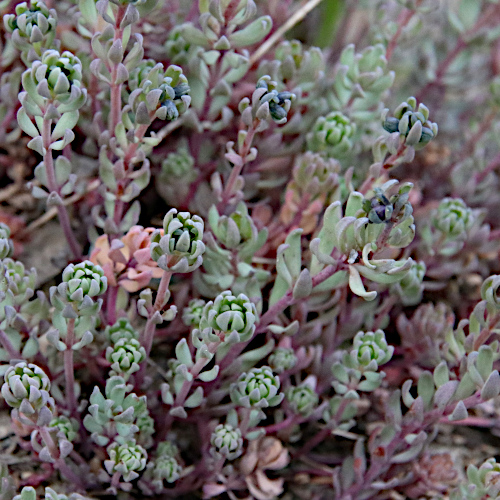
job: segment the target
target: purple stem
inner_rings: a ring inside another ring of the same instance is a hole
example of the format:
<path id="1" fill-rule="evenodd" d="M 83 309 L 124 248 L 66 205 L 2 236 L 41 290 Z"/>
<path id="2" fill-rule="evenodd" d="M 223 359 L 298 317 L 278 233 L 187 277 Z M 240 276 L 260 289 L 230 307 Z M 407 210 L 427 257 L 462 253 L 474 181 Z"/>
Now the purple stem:
<path id="1" fill-rule="evenodd" d="M 52 120 L 43 119 L 42 136 L 43 146 L 46 151 L 44 155 L 43 162 L 45 166 L 48 186 L 50 192 L 55 192 L 59 195 L 59 187 L 57 183 L 52 152 L 50 146 L 52 142 L 51 137 L 51 130 Z M 57 205 L 57 209 L 60 223 L 65 236 L 72 253 L 76 260 L 81 260 L 81 253 L 79 245 L 71 227 L 69 216 L 65 206 L 63 205 Z"/>
<path id="2" fill-rule="evenodd" d="M 278 432 L 292 426 L 300 423 L 305 420 L 299 415 L 291 415 L 282 421 L 265 427 L 265 431 L 267 435 Z"/>
<path id="3" fill-rule="evenodd" d="M 106 317 L 108 325 L 112 325 L 116 322 L 117 318 L 116 309 L 116 305 L 119 288 L 118 286 L 110 286 L 108 289 L 107 302 L 106 313 Z"/>
<path id="4" fill-rule="evenodd" d="M 49 450 L 51 455 L 55 460 L 54 464 L 59 471 L 79 490 L 84 490 L 83 483 L 80 477 L 76 474 L 73 471 L 65 462 L 60 456 L 59 450 L 50 433 L 46 427 L 39 427 L 38 429 L 41 437 Z"/>
<path id="5" fill-rule="evenodd" d="M 0 342 L 5 350 L 6 350 L 11 360 L 12 359 L 21 359 L 21 355 L 13 346 L 5 331 L 0 329 Z"/>

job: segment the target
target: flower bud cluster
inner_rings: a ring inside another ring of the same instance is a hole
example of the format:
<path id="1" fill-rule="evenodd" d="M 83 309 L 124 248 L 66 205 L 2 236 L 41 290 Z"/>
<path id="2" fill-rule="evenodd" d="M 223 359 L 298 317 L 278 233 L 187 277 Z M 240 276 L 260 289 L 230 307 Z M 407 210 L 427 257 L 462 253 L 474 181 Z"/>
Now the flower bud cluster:
<path id="1" fill-rule="evenodd" d="M 276 83 L 269 78 L 266 74 L 257 83 L 256 89 L 264 89 L 265 91 L 260 98 L 261 106 L 259 109 L 259 119 L 267 119 L 269 115 L 276 123 L 281 124 L 286 123 L 287 119 L 287 116 L 291 106 L 291 102 L 296 98 L 296 95 L 288 91 L 284 91 L 278 92 L 276 88 Z"/>
<path id="2" fill-rule="evenodd" d="M 405 145 L 414 147 L 416 149 L 422 148 L 430 142 L 438 133 L 438 128 L 437 124 L 429 121 L 429 110 L 424 104 L 420 103 L 417 109 L 417 100 L 413 97 L 409 97 L 407 101 L 399 105 L 394 112 L 392 117 L 388 117 L 388 109 L 384 110 L 382 117 L 384 129 L 391 133 L 397 133 L 404 138 Z"/>
<path id="3" fill-rule="evenodd" d="M 365 198 L 361 193 L 354 191 L 349 194 L 344 216 L 339 202 L 335 202 L 327 208 L 324 218 L 323 227 L 316 238 L 311 241 L 311 249 L 318 261 L 318 270 L 323 265 L 332 263 L 331 253 L 335 248 L 348 257 L 349 269 L 348 283 L 352 291 L 366 300 L 372 300 L 378 295 L 376 291 L 366 292 L 361 276 L 378 283 L 391 284 L 398 282 L 408 273 L 413 263 L 412 258 L 397 260 L 391 259 L 371 258 L 372 254 L 384 247 L 404 248 L 411 243 L 415 234 L 415 228 L 409 196 L 413 184 L 407 183 L 400 185 L 395 194 L 391 196 L 388 191 L 394 192 L 398 183 L 394 179 L 374 190 L 375 198 Z"/>
<path id="4" fill-rule="evenodd" d="M 162 64 L 151 60 L 145 60 L 134 70 L 130 74 L 129 82 L 130 92 L 128 104 L 135 114 L 135 123 L 149 125 L 155 117 L 163 120 L 174 120 L 189 107 L 190 101 L 189 95 L 190 90 L 187 79 L 182 72 L 182 67 L 171 65 L 165 71 Z"/>

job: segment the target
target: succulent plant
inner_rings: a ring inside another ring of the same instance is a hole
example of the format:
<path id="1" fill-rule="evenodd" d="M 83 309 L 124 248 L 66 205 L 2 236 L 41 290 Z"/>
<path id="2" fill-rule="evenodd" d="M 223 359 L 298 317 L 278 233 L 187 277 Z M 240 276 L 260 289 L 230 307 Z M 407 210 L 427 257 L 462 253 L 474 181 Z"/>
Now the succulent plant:
<path id="1" fill-rule="evenodd" d="M 323 117 L 318 118 L 311 131 L 307 136 L 307 143 L 309 150 L 316 152 L 325 151 L 329 156 L 333 157 L 344 154 L 351 150 L 353 145 L 351 139 L 356 131 L 356 125 L 350 121 L 348 117 L 337 111 L 330 113 Z"/>
<path id="2" fill-rule="evenodd" d="M 447 498 L 454 500 L 500 498 L 498 464 L 472 452 L 467 472 L 451 450 L 434 451 L 433 439 L 443 444 L 442 422 L 452 438 L 456 429 L 474 425 L 494 434 L 499 417 L 500 241 L 499 70 L 500 0 L 385 0 L 353 2 L 222 0 L 60 0 L 56 2 L 0 0 L 5 29 L 0 41 L 0 359 L 1 391 L 11 418 L 8 460 L 0 460 L 0 500 L 84 500 L 88 497 L 161 498 Z M 406 96 L 409 88 L 416 94 L 389 111 L 392 97 Z M 475 446 L 465 431 L 464 449 Z M 352 446 L 339 446 L 338 438 L 352 440 Z"/>
<path id="3" fill-rule="evenodd" d="M 115 324 L 111 325 L 106 328 L 105 333 L 106 337 L 115 345 L 118 341 L 123 340 L 127 341 L 130 340 L 138 340 L 139 334 L 131 325 L 127 318 L 119 318 Z"/>
<path id="4" fill-rule="evenodd" d="M 0 259 L 4 259 L 11 256 L 14 248 L 12 240 L 10 238 L 10 233 L 11 235 L 10 228 L 5 224 L 0 222 Z"/>
<path id="5" fill-rule="evenodd" d="M 288 348 L 278 347 L 274 351 L 269 357 L 269 365 L 274 372 L 279 374 L 291 369 L 296 365 L 297 361 L 297 356 L 292 348 Z"/>
<path id="6" fill-rule="evenodd" d="M 158 264 L 160 268 L 174 272 L 180 272 L 184 273 L 193 271 L 201 265 L 203 259 L 202 255 L 205 250 L 205 246 L 202 241 L 204 226 L 203 220 L 197 215 L 192 216 L 189 212 L 179 212 L 175 209 L 171 209 L 165 216 L 163 222 L 164 235 L 157 230 L 151 235 L 151 256 Z"/>
<path id="7" fill-rule="evenodd" d="M 75 441 L 78 436 L 78 423 L 75 419 L 71 419 L 64 415 L 60 415 L 53 418 L 49 425 L 49 427 L 57 428 L 57 435 L 71 442 Z"/>
<path id="8" fill-rule="evenodd" d="M 240 429 L 236 428 L 229 424 L 218 424 L 212 433 L 210 440 L 211 446 L 211 452 L 214 457 L 223 457 L 229 460 L 233 460 L 239 457 L 243 452 L 243 438 Z"/>
<path id="9" fill-rule="evenodd" d="M 409 97 L 406 103 L 405 101 L 397 107 L 392 117 L 387 117 L 389 110 L 385 109 L 382 117 L 384 129 L 391 133 L 398 132 L 401 136 L 405 137 L 405 144 L 417 148 L 421 148 L 428 144 L 437 134 L 438 130 L 437 124 L 429 121 L 429 110 L 424 104 L 420 103 L 417 109 L 417 100 L 413 97 Z"/>
<path id="10" fill-rule="evenodd" d="M 146 357 L 145 349 L 140 345 L 139 341 L 133 338 L 129 339 L 121 338 L 115 342 L 113 346 L 108 347 L 106 351 L 106 358 L 111 364 L 111 375 L 122 375 L 126 380 L 132 374 L 136 372 L 140 369 L 140 364 Z"/>
<path id="11" fill-rule="evenodd" d="M 41 368 L 34 364 L 22 361 L 8 368 L 4 375 L 4 383 L 2 386 L 1 393 L 7 404 L 14 408 L 18 408 L 21 413 L 28 415 L 32 415 L 43 408 L 50 402 L 51 398 L 49 393 L 51 385 L 49 377 Z"/>
<path id="12" fill-rule="evenodd" d="M 456 198 L 445 198 L 440 202 L 439 206 L 433 216 L 433 226 L 447 237 L 454 238 L 464 237 L 466 233 L 471 227 L 474 222 L 474 217 L 473 212 L 465 203 L 462 199 Z"/>
<path id="13" fill-rule="evenodd" d="M 294 412 L 305 417 L 311 415 L 318 405 L 319 399 L 316 389 L 316 380 L 312 377 L 310 377 L 299 385 L 290 387 L 285 393 L 287 401 Z"/>
<path id="14" fill-rule="evenodd" d="M 237 382 L 231 385 L 230 392 L 231 399 L 234 404 L 248 408 L 252 407 L 257 408 L 264 408 L 276 406 L 283 400 L 284 394 L 279 392 L 280 386 L 279 377 L 273 373 L 269 367 L 264 366 L 260 368 L 253 368 L 247 373 L 241 374 Z"/>
<path id="15" fill-rule="evenodd" d="M 179 66 L 171 65 L 165 71 L 163 65 L 152 60 L 144 60 L 131 72 L 129 82 L 131 92 L 129 100 L 129 104 L 136 114 L 137 123 L 148 124 L 152 121 L 152 116 L 165 120 L 173 120 L 179 117 L 180 113 L 184 112 L 190 104 L 189 94 L 190 90 L 187 80 Z"/>
<path id="16" fill-rule="evenodd" d="M 4 17 L 4 25 L 7 31 L 12 34 L 12 38 L 13 42 L 17 48 L 24 52 L 33 52 L 26 59 L 33 59 L 33 57 L 40 56 L 43 48 L 49 48 L 52 44 L 56 35 L 57 19 L 57 14 L 55 9 L 49 9 L 41 0 L 31 0 L 29 6 L 27 2 L 23 2 L 16 5 L 15 14 L 6 14 Z"/>
<path id="17" fill-rule="evenodd" d="M 182 316 L 183 322 L 188 326 L 192 326 L 198 328 L 201 320 L 206 303 L 203 299 L 191 299 L 187 307 L 184 308 Z"/>
<path id="18" fill-rule="evenodd" d="M 58 287 L 59 293 L 71 302 L 82 302 L 85 297 L 94 298 L 104 293 L 107 288 L 107 279 L 104 275 L 104 269 L 88 260 L 75 265 L 71 264 L 67 266 L 63 272 L 62 278 L 62 282 Z"/>
<path id="19" fill-rule="evenodd" d="M 388 362 L 392 357 L 394 351 L 394 347 L 387 344 L 384 332 L 381 329 L 374 332 L 358 332 L 354 338 L 353 343 L 353 347 L 350 352 L 350 357 L 352 360 L 353 364 L 368 370 L 376 371 L 378 367 Z"/>
<path id="20" fill-rule="evenodd" d="M 103 462 L 108 473 L 111 475 L 117 472 L 121 474 L 126 482 L 130 482 L 139 476 L 139 472 L 145 469 L 148 454 L 145 449 L 133 441 L 128 442 L 123 444 L 113 443 L 108 446 L 107 451 L 109 458 Z"/>
<path id="21" fill-rule="evenodd" d="M 216 297 L 214 301 L 209 302 L 205 305 L 199 325 L 201 329 L 209 327 L 218 332 L 224 333 L 225 337 L 237 337 L 237 342 L 245 342 L 251 338 L 255 330 L 255 324 L 257 320 L 257 313 L 255 305 L 243 294 L 239 294 L 236 298 L 231 291 L 224 291 Z"/>

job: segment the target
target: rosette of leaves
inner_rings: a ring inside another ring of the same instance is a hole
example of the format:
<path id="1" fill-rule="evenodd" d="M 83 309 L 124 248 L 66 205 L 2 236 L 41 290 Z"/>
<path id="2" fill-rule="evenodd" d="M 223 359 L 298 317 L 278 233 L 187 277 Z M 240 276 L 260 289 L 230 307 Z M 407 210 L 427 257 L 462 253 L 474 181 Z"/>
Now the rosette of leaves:
<path id="1" fill-rule="evenodd" d="M 200 50 L 198 46 L 191 44 L 183 35 L 183 25 L 174 27 L 169 33 L 168 37 L 164 45 L 168 60 L 177 65 L 187 65 L 191 57 L 194 57 L 193 52 L 196 52 L 196 49 Z"/>
<path id="2" fill-rule="evenodd" d="M 387 344 L 384 332 L 380 329 L 375 332 L 358 332 L 353 341 L 353 346 L 351 350 L 345 352 L 341 362 L 335 363 L 332 367 L 332 372 L 336 380 L 332 384 L 336 392 L 341 395 L 350 395 L 357 398 L 357 391 L 369 392 L 373 391 L 379 387 L 386 374 L 378 369 L 380 366 L 387 363 L 392 357 L 394 351 L 394 347 Z"/>
<path id="3" fill-rule="evenodd" d="M 243 293 L 248 296 L 257 297 L 261 296 L 261 290 L 269 276 L 268 272 L 252 264 L 252 259 L 255 254 L 266 242 L 268 231 L 266 227 L 258 231 L 244 202 L 240 202 L 233 213 L 228 216 L 220 216 L 215 206 L 210 207 L 208 218 L 212 232 L 207 234 L 207 242 L 203 265 L 203 273 L 195 274 L 195 284 L 200 293 L 212 298 L 225 289 L 231 289 L 236 293 Z M 236 261 L 236 266 L 231 264 Z"/>
<path id="4" fill-rule="evenodd" d="M 163 222 L 164 236 L 157 230 L 151 235 L 151 258 L 157 262 L 159 267 L 167 271 L 185 273 L 193 271 L 200 266 L 203 260 L 202 254 L 205 252 L 205 246 L 202 240 L 204 228 L 204 223 L 200 216 L 195 215 L 191 216 L 190 212 L 179 212 L 175 209 L 171 209 L 165 216 Z"/>
<path id="5" fill-rule="evenodd" d="M 300 384 L 296 386 L 292 386 L 285 392 L 285 396 L 292 410 L 297 414 L 307 417 L 311 415 L 319 404 L 319 397 L 316 391 L 316 385 L 317 381 L 315 376 L 309 376 Z"/>
<path id="6" fill-rule="evenodd" d="M 2 305 L 19 306 L 26 303 L 33 295 L 36 285 L 36 271 L 33 267 L 31 270 L 26 270 L 22 262 L 13 260 L 9 258 L 5 258 L 0 261 L 0 275 L 2 278 L 0 281 L 0 292 L 5 294 L 2 300 Z M 2 313 L 5 307 L 2 307 Z M 3 316 L 0 312 L 0 317 Z"/>
<path id="7" fill-rule="evenodd" d="M 57 290 L 62 298 L 70 302 L 81 303 L 86 299 L 93 299 L 98 296 L 103 294 L 107 288 L 107 279 L 102 268 L 98 265 L 94 264 L 87 260 L 78 264 L 69 264 L 62 273 L 62 282 L 57 286 Z"/>
<path id="8" fill-rule="evenodd" d="M 15 47 L 22 52 L 21 57 L 27 66 L 32 61 L 40 57 L 44 50 L 50 48 L 54 45 L 54 39 L 56 35 L 57 19 L 57 14 L 55 10 L 47 7 L 44 2 L 37 0 L 31 0 L 29 6 L 27 2 L 23 2 L 16 5 L 15 10 L 15 14 L 6 14 L 4 17 L 4 24 L 6 31 L 12 34 L 12 41 Z"/>
<path id="9" fill-rule="evenodd" d="M 245 342 L 252 337 L 256 327 L 257 313 L 255 305 L 248 297 L 243 294 L 234 296 L 231 291 L 224 291 L 216 297 L 214 301 L 211 301 L 206 304 L 200 322 L 200 329 L 211 328 L 216 331 L 224 334 L 224 339 L 230 343 L 241 342 Z"/>
<path id="10" fill-rule="evenodd" d="M 366 48 L 362 52 L 357 53 L 354 45 L 350 44 L 345 47 L 341 55 L 331 90 L 327 95 L 327 99 L 332 109 L 341 111 L 349 107 L 349 117 L 359 124 L 363 122 L 368 123 L 374 120 L 379 114 L 383 95 L 393 84 L 395 76 L 394 71 L 388 71 L 388 65 L 386 57 L 386 47 L 380 43 Z"/>
<path id="11" fill-rule="evenodd" d="M 44 497 L 45 500 L 89 500 L 89 497 L 85 497 L 77 493 L 72 493 L 68 495 L 64 494 L 58 494 L 56 491 L 49 487 L 46 487 Z M 37 500 L 37 494 L 35 489 L 31 486 L 27 486 L 22 489 L 20 494 L 15 496 L 12 500 Z"/>
<path id="12" fill-rule="evenodd" d="M 11 122 L 9 127 L 9 117 L 13 111 L 17 107 L 18 99 L 18 95 L 21 88 L 21 77 L 23 70 L 21 67 L 17 67 L 9 71 L 4 71 L 0 78 L 0 119 L 5 125 L 0 132 L 0 141 L 5 144 L 10 144 L 18 140 L 22 133 L 20 127 L 16 126 Z"/>
<path id="13" fill-rule="evenodd" d="M 210 440 L 211 445 L 210 452 L 215 458 L 224 458 L 228 460 L 233 460 L 239 457 L 243 452 L 243 440 L 241 432 L 239 428 L 235 428 L 231 425 L 226 423 L 227 424 L 218 424 L 212 433 Z"/>
<path id="14" fill-rule="evenodd" d="M 293 170 L 293 177 L 286 187 L 285 200 L 281 210 L 280 219 L 287 225 L 292 224 L 301 211 L 301 218 L 298 226 L 304 230 L 304 234 L 310 234 L 318 227 L 318 217 L 324 208 L 325 204 L 339 198 L 340 185 L 339 178 L 341 166 L 339 162 L 332 158 L 325 158 L 320 154 L 309 151 L 297 157 Z M 302 210 L 306 203 L 308 208 Z"/>
<path id="15" fill-rule="evenodd" d="M 297 108 L 307 105 L 315 109 L 325 105 L 319 91 L 325 70 L 325 61 L 321 49 L 317 47 L 304 47 L 299 40 L 287 40 L 277 46 L 274 53 L 274 59 L 261 61 L 258 71 L 259 76 L 270 75 L 271 79 L 284 86 L 293 85 L 292 91 L 297 95 Z M 310 115 L 313 114 L 309 112 L 299 116 L 305 123 L 299 125 L 298 121 L 293 125 L 300 126 L 300 130 L 307 130 L 307 125 L 311 120 Z M 290 123 L 282 130 L 286 132 L 291 127 Z"/>
<path id="16" fill-rule="evenodd" d="M 161 162 L 161 170 L 156 180 L 156 188 L 161 197 L 169 204 L 173 206 L 181 204 L 186 198 L 190 190 L 191 182 L 195 180 L 197 176 L 197 170 L 194 168 L 195 160 L 184 143 L 174 152 L 169 153 L 165 159 Z"/>
<path id="17" fill-rule="evenodd" d="M 53 406 L 53 401 L 49 394 L 51 383 L 49 377 L 41 368 L 34 364 L 22 361 L 8 368 L 4 375 L 4 383 L 1 390 L 2 395 L 8 405 L 19 410 L 23 415 L 32 416 L 48 405 Z"/>
<path id="18" fill-rule="evenodd" d="M 265 408 L 279 405 L 284 398 L 284 394 L 279 392 L 280 386 L 280 381 L 278 376 L 274 374 L 269 367 L 265 366 L 258 368 L 252 368 L 249 372 L 241 374 L 237 382 L 232 384 L 230 388 L 230 396 L 234 404 L 248 408 Z"/>
<path id="19" fill-rule="evenodd" d="M 79 59 L 68 51 L 61 53 L 52 49 L 44 52 L 40 60 L 36 60 L 22 75 L 22 84 L 24 91 L 18 95 L 22 106 L 17 115 L 19 125 L 23 131 L 33 138 L 27 145 L 43 157 L 47 152 L 42 139 L 42 123 L 36 117 L 42 117 L 46 120 L 57 122 L 50 135 L 51 144 L 50 150 L 61 150 L 74 139 L 73 129 L 79 118 L 79 110 L 84 104 L 86 100 L 86 90 L 81 86 L 82 76 L 82 65 Z M 42 181 L 46 179 L 45 167 L 42 162 L 38 168 L 37 175 Z M 64 174 L 60 172 L 58 177 Z"/>
<path id="20" fill-rule="evenodd" d="M 178 459 L 179 451 L 177 447 L 169 441 L 163 441 L 158 444 L 154 458 L 148 460 L 147 468 L 143 475 L 143 481 L 138 485 L 147 493 L 151 488 L 155 493 L 160 494 L 166 487 L 165 483 L 170 484 L 174 483 L 182 475 L 182 467 Z"/>
<path id="21" fill-rule="evenodd" d="M 319 154 L 308 151 L 298 157 L 293 169 L 293 179 L 291 185 L 294 189 L 309 193 L 313 200 L 322 195 L 328 196 L 339 188 L 339 176 L 341 168 L 340 163 L 334 159 L 326 159 Z"/>
<path id="22" fill-rule="evenodd" d="M 155 117 L 164 120 L 175 120 L 189 107 L 190 101 L 189 93 L 190 89 L 187 79 L 179 66 L 171 65 L 165 70 L 163 64 L 150 60 L 144 60 L 130 74 L 129 82 L 130 92 L 128 104 L 135 115 L 135 122 L 139 125 L 149 125 Z"/>
<path id="23" fill-rule="evenodd" d="M 109 458 L 103 462 L 108 474 L 113 475 L 118 472 L 123 478 L 124 482 L 129 482 L 139 477 L 139 472 L 145 469 L 148 456 L 146 450 L 138 444 L 132 440 L 122 444 L 114 442 L 109 445 L 107 451 Z"/>
<path id="24" fill-rule="evenodd" d="M 417 100 L 413 97 L 409 97 L 407 101 L 398 106 L 391 117 L 388 117 L 389 109 L 384 110 L 382 117 L 384 129 L 389 132 L 399 134 L 405 145 L 413 147 L 415 149 L 420 149 L 426 146 L 438 133 L 438 128 L 437 124 L 428 120 L 429 114 L 429 109 L 422 103 L 417 106 Z"/>
<path id="25" fill-rule="evenodd" d="M 269 357 L 269 365 L 274 372 L 280 374 L 284 372 L 293 368 L 296 364 L 298 360 L 293 348 L 277 347 Z"/>
<path id="26" fill-rule="evenodd" d="M 463 200 L 459 198 L 444 198 L 440 203 L 438 207 L 433 213 L 431 217 L 432 228 L 435 230 L 438 247 L 438 252 L 443 255 L 450 256 L 455 254 L 462 249 L 472 228 L 482 219 L 480 210 L 474 210 L 467 206 Z"/>
<path id="27" fill-rule="evenodd" d="M 264 39 L 272 28 L 272 20 L 270 16 L 262 16 L 255 19 L 257 11 L 254 1 L 245 1 L 233 6 L 226 2 L 218 2 L 216 7 L 210 9 L 207 3 L 200 4 L 200 30 L 189 22 L 182 24 L 178 29 L 178 34 L 173 35 L 167 43 L 168 49 L 180 60 L 189 59 L 189 79 L 196 92 L 193 92 L 194 105 L 198 110 L 202 107 L 209 91 L 211 95 L 210 117 L 214 120 L 212 130 L 221 128 L 228 117 L 232 117 L 232 112 L 228 106 L 232 91 L 232 85 L 240 80 L 247 74 L 249 67 L 249 56 L 247 51 L 238 49 L 254 45 Z M 220 64 L 221 71 L 213 87 L 210 76 L 216 63 Z"/>
<path id="28" fill-rule="evenodd" d="M 413 263 L 408 273 L 398 282 L 391 286 L 391 290 L 398 295 L 403 305 L 408 306 L 418 305 L 421 301 L 424 289 L 423 284 L 423 280 L 425 276 L 426 268 L 425 261 L 413 262 Z"/>
<path id="29" fill-rule="evenodd" d="M 313 126 L 311 131 L 307 134 L 307 146 L 310 151 L 317 152 L 324 152 L 330 157 L 336 157 L 344 155 L 352 149 L 353 145 L 352 139 L 356 131 L 356 125 L 345 115 L 337 111 L 333 111 L 326 115 L 318 118 Z"/>
<path id="30" fill-rule="evenodd" d="M 64 415 L 60 415 L 53 418 L 49 425 L 49 428 L 57 428 L 56 434 L 58 438 L 67 440 L 71 443 L 77 439 L 78 435 L 79 426 L 77 420 L 73 418 L 69 418 Z"/>
<path id="31" fill-rule="evenodd" d="M 111 363 L 111 368 L 110 375 L 121 375 L 126 382 L 129 377 L 140 369 L 140 363 L 146 359 L 146 352 L 138 340 L 132 338 L 132 339 L 121 338 L 115 342 L 113 346 L 109 346 L 106 350 L 106 360 Z"/>
<path id="32" fill-rule="evenodd" d="M 335 248 L 348 259 L 349 273 L 343 277 L 339 275 L 334 281 L 347 280 L 352 291 L 366 300 L 372 300 L 378 295 L 376 291 L 367 292 L 362 280 L 362 276 L 374 282 L 389 285 L 400 281 L 411 269 L 413 262 L 412 258 L 397 260 L 392 259 L 370 258 L 373 254 L 385 247 L 405 248 L 413 239 L 415 231 L 412 206 L 409 201 L 409 194 L 412 187 L 412 183 L 405 183 L 399 186 L 396 192 L 391 196 L 389 192 L 394 192 L 398 182 L 392 179 L 374 190 L 374 197 L 366 199 L 361 193 L 354 191 L 349 194 L 344 215 L 339 201 L 335 202 L 327 208 L 323 220 L 323 226 L 318 235 L 311 243 L 311 249 L 315 257 L 311 265 L 311 274 L 315 275 L 327 264 L 337 264 L 331 255 Z M 317 289 L 324 289 L 330 285 L 327 281 Z"/>
<path id="33" fill-rule="evenodd" d="M 495 458 L 490 458 L 483 463 L 479 468 L 472 464 L 467 467 L 467 480 L 458 488 L 451 493 L 450 500 L 471 500 L 494 499 L 499 497 L 500 493 L 500 465 L 496 462 Z"/>
<path id="34" fill-rule="evenodd" d="M 240 202 L 233 213 L 228 216 L 220 216 L 214 204 L 209 211 L 208 220 L 212 231 L 218 242 L 222 243 L 225 248 L 237 251 L 239 259 L 246 262 L 250 262 L 253 256 L 264 244 L 267 238 L 267 227 L 259 231 L 248 212 L 248 208 L 244 202 Z"/>
<path id="35" fill-rule="evenodd" d="M 139 340 L 139 334 L 137 330 L 133 328 L 127 318 L 119 318 L 114 325 L 107 326 L 105 332 L 105 336 L 114 344 L 121 340 L 133 340 L 131 339 Z"/>
<path id="36" fill-rule="evenodd" d="M 141 429 L 138 424 L 139 420 L 144 430 L 150 432 L 151 426 L 146 422 L 144 414 L 149 415 L 146 396 L 138 396 L 131 391 L 132 386 L 127 385 L 122 376 L 110 376 L 106 382 L 105 392 L 104 396 L 96 385 L 90 397 L 89 413 L 84 417 L 83 424 L 90 433 L 93 441 L 100 446 L 106 446 L 114 435 L 114 442 L 125 443 L 133 439 L 139 442 L 147 441 L 148 436 L 141 436 Z"/>
<path id="37" fill-rule="evenodd" d="M 5 223 L 0 223 L 0 260 L 10 257 L 14 249 L 13 243 L 10 237 L 11 232 L 9 227 Z"/>
<path id="38" fill-rule="evenodd" d="M 198 329 L 201 320 L 206 303 L 203 299 L 192 299 L 188 304 L 188 306 L 183 309 L 182 319 L 185 325 L 194 327 Z"/>

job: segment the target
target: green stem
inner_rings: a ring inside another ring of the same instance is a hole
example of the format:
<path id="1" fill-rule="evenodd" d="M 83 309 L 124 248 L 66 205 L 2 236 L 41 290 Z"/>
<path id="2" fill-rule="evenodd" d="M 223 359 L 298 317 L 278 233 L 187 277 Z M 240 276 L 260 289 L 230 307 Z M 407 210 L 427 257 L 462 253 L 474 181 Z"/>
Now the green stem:
<path id="1" fill-rule="evenodd" d="M 73 351 L 72 347 L 74 343 L 75 339 L 74 329 L 75 325 L 75 319 L 71 317 L 68 321 L 66 340 L 66 349 L 64 352 L 64 369 L 66 385 L 66 392 L 68 409 L 73 416 L 75 414 L 77 406 L 76 397 L 74 389 L 75 382 L 74 375 L 74 366 Z"/>

